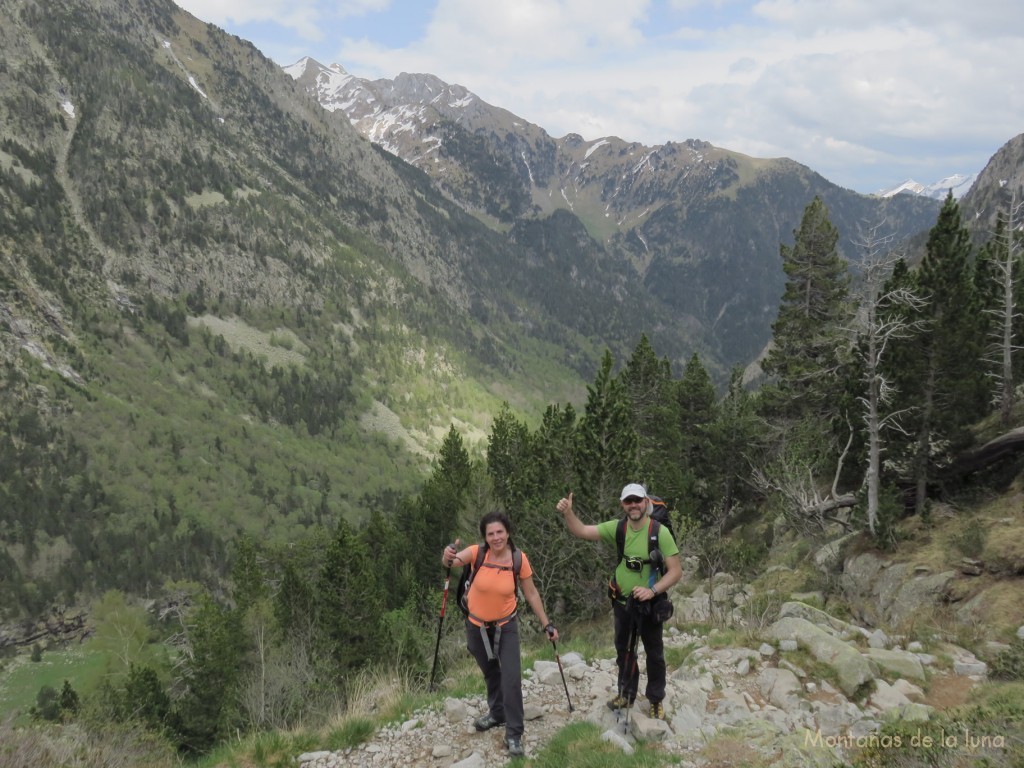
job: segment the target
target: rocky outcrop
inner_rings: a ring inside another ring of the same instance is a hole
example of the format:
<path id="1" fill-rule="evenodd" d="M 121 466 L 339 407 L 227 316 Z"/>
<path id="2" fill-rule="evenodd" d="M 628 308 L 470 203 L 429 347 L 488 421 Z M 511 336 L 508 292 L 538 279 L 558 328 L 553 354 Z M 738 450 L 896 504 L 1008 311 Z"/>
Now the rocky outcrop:
<path id="1" fill-rule="evenodd" d="M 36 644 L 45 647 L 51 645 L 62 645 L 71 642 L 81 642 L 92 634 L 93 629 L 87 621 L 87 615 L 83 612 L 68 614 L 55 610 L 51 615 L 42 620 L 0 626 L 0 650 L 7 648 L 28 648 Z"/>
<path id="2" fill-rule="evenodd" d="M 950 586 L 958 574 L 951 570 L 935 573 L 925 567 L 907 563 L 897 563 L 869 551 L 849 558 L 845 561 L 840 581 L 840 586 L 846 599 L 863 620 L 872 625 L 900 626 L 924 606 L 935 605 L 947 599 Z"/>

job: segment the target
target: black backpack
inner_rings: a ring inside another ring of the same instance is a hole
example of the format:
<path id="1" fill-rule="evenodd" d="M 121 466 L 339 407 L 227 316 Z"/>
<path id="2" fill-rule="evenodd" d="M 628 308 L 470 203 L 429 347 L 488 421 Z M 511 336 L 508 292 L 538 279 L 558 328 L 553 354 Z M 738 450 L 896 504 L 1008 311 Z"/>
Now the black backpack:
<path id="1" fill-rule="evenodd" d="M 651 518 L 655 520 L 666 527 L 671 535 L 675 538 L 672 526 L 670 513 L 667 505 L 665 501 L 659 497 L 649 495 L 648 498 L 652 503 Z"/>
<path id="2" fill-rule="evenodd" d="M 479 545 L 477 557 L 475 563 L 463 566 L 462 572 L 456 587 L 456 602 L 463 614 L 468 617 L 470 614 L 468 608 L 468 594 L 474 576 L 478 569 L 485 566 L 484 560 L 489 547 L 486 542 Z M 519 580 L 522 563 L 522 552 L 512 545 L 513 562 L 511 567 L 487 563 L 485 567 L 491 567 L 500 570 L 508 570 L 512 572 L 515 585 L 515 593 L 518 598 L 519 590 Z"/>

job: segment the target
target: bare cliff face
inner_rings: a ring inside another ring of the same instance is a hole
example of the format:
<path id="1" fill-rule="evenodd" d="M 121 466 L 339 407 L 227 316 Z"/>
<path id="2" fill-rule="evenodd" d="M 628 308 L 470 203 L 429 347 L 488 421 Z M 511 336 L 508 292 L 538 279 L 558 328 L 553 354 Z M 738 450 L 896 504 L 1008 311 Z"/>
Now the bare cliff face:
<path id="1" fill-rule="evenodd" d="M 1005 214 L 1012 206 L 1017 208 L 1016 223 L 1019 228 L 1022 217 L 1019 207 L 1024 199 L 1024 134 L 1020 134 L 1009 141 L 994 155 L 979 176 L 974 186 L 960 201 L 968 220 L 972 221 L 977 232 L 984 237 L 990 234 L 995 228 L 997 216 L 1001 210 Z"/>

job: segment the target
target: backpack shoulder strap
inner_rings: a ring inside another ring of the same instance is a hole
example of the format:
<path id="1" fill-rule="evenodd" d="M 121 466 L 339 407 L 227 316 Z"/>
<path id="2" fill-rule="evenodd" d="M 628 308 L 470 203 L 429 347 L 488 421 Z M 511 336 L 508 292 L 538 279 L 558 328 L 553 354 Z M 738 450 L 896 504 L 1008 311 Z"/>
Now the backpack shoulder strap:
<path id="1" fill-rule="evenodd" d="M 513 548 L 512 552 L 513 556 L 513 573 L 516 592 L 518 595 L 520 574 L 522 566 L 522 552 L 517 548 Z"/>
<path id="2" fill-rule="evenodd" d="M 486 557 L 486 554 L 489 548 L 488 544 L 485 542 L 479 545 L 476 559 L 472 569 L 475 573 L 483 564 Z"/>
<path id="3" fill-rule="evenodd" d="M 474 562 L 468 567 L 464 573 L 465 584 L 464 588 L 467 595 L 469 589 L 476 574 L 483 565 L 486 557 L 488 546 L 485 542 L 478 545 L 477 554 Z"/>
<path id="4" fill-rule="evenodd" d="M 648 552 L 649 556 L 653 550 L 658 548 L 658 542 L 661 523 L 653 518 L 649 518 L 649 526 L 647 539 L 648 543 Z"/>
<path id="5" fill-rule="evenodd" d="M 653 554 L 656 549 L 659 549 L 659 538 L 662 525 L 658 520 L 651 518 L 647 537 L 648 545 L 648 557 L 654 569 L 653 563 L 654 559 Z M 666 572 L 663 555 L 662 557 L 660 566 L 654 570 L 656 570 L 663 574 Z"/>
<path id="6" fill-rule="evenodd" d="M 617 563 L 623 559 L 625 543 L 627 518 L 623 517 L 619 521 L 616 528 Z"/>

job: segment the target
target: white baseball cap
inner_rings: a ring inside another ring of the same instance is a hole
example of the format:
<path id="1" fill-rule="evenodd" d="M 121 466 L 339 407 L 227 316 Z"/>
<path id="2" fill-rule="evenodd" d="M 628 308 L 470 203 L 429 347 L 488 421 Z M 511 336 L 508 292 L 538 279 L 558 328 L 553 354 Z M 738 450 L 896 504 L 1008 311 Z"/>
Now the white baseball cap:
<path id="1" fill-rule="evenodd" d="M 620 501 L 632 496 L 643 498 L 647 498 L 647 491 L 641 484 L 631 483 L 626 485 L 623 489 L 620 496 Z"/>

